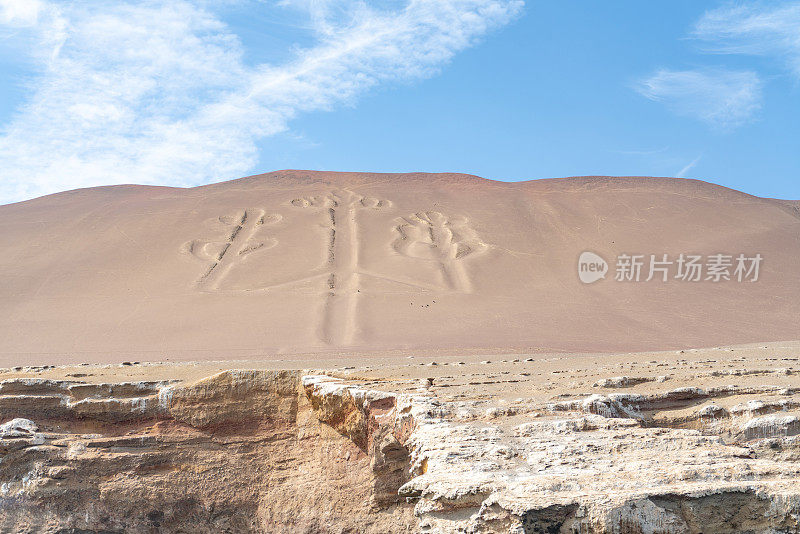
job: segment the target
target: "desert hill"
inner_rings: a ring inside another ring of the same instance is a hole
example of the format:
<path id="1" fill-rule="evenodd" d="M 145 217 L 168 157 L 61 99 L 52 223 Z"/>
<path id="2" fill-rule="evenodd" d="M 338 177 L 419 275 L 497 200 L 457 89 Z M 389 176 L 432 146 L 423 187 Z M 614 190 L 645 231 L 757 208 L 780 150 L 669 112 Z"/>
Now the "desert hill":
<path id="1" fill-rule="evenodd" d="M 797 263 L 800 258 L 800 203 L 760 198 L 704 182 L 672 178 L 586 177 L 503 183 L 461 174 L 390 174 L 281 171 L 190 189 L 143 186 L 111 186 L 71 191 L 0 207 L 0 365 L 139 359 L 228 359 L 290 353 L 411 351 L 418 350 L 529 351 L 637 351 L 800 339 L 800 292 Z M 675 278 L 675 263 L 665 283 L 659 276 L 647 283 L 647 262 L 640 281 L 615 281 L 615 262 L 621 254 L 678 258 L 681 254 L 762 257 L 757 280 L 686 281 Z M 594 251 L 610 264 L 606 279 L 587 285 L 578 280 L 577 261 L 582 251 Z"/>

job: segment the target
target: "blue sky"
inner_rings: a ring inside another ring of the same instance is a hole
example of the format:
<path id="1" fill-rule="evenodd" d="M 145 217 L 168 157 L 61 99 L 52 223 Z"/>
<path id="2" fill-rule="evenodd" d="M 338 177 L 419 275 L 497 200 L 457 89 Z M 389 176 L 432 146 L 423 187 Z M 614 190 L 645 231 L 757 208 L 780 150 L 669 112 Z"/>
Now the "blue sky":
<path id="1" fill-rule="evenodd" d="M 164 1 L 132 2 L 89 0 L 80 3 L 39 0 L 0 0 L 0 203 L 72 188 L 115 183 L 140 183 L 189 186 L 285 168 L 397 172 L 410 171 L 458 171 L 505 181 L 591 174 L 677 176 L 699 178 L 763 196 L 800 199 L 800 2 L 592 1 L 538 2 L 514 0 L 402 0 Z"/>

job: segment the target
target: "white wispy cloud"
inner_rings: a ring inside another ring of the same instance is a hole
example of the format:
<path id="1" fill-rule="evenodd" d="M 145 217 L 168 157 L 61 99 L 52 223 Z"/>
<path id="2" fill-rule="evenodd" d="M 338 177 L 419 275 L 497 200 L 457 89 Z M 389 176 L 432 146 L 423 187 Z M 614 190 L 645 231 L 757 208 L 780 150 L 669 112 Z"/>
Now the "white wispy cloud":
<path id="1" fill-rule="evenodd" d="M 698 21 L 694 27 L 693 36 L 704 41 L 706 50 L 712 52 L 735 54 L 746 54 L 772 56 L 781 60 L 794 75 L 800 77 L 800 2 L 787 2 L 776 4 L 756 3 L 730 5 L 706 12 Z"/>
<path id="2" fill-rule="evenodd" d="M 35 25 L 38 21 L 40 13 L 43 11 L 45 6 L 41 0 L 0 0 L 0 24 L 15 27 L 29 27 Z"/>
<path id="3" fill-rule="evenodd" d="M 691 36 L 702 42 L 704 52 L 720 54 L 742 54 L 768 56 L 782 62 L 795 76 L 800 77 L 800 1 L 776 3 L 757 2 L 741 3 L 729 3 L 721 7 L 707 11 L 695 23 Z M 696 117 L 713 126 L 728 130 L 749 122 L 761 108 L 763 82 L 757 73 L 749 71 L 718 69 L 660 70 L 638 83 L 637 90 L 650 99 L 664 102 L 680 114 Z"/>
<path id="4" fill-rule="evenodd" d="M 141 3 L 95 0 L 59 3 L 42 0 L 0 0 L 0 25 L 27 32 L 34 41 L 31 57 L 39 73 L 25 102 L 0 132 L 0 201 L 13 201 L 65 189 L 103 184 L 126 183 L 191 185 L 244 175 L 256 164 L 258 139 L 285 131 L 298 113 L 330 109 L 343 102 L 353 102 L 358 95 L 379 83 L 431 76 L 456 53 L 472 45 L 490 30 L 506 24 L 521 12 L 522 0 L 412 0 L 370 4 L 357 0 L 287 0 L 280 4 L 308 12 L 316 44 L 299 52 L 288 64 L 249 66 L 245 61 L 241 42 L 206 1 L 157 0 Z"/>
<path id="5" fill-rule="evenodd" d="M 721 129 L 730 129 L 750 121 L 761 107 L 762 95 L 762 83 L 756 72 L 719 69 L 699 69 L 678 71 L 661 69 L 637 84 L 635 88 L 640 94 L 654 101 L 662 102 L 679 114 L 696 118 Z"/>
<path id="6" fill-rule="evenodd" d="M 699 155 L 693 160 L 687 164 L 678 171 L 675 176 L 681 178 L 686 177 L 687 173 L 698 164 L 702 157 L 702 155 Z"/>

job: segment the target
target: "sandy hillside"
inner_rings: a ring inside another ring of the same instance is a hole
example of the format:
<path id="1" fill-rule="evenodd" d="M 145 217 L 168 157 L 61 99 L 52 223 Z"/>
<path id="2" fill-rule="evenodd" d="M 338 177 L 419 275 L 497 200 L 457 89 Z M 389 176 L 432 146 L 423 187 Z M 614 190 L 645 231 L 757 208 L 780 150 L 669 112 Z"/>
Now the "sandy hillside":
<path id="1" fill-rule="evenodd" d="M 800 286 L 796 269 L 800 253 L 800 203 L 755 197 L 705 182 L 677 179 L 592 177 L 505 183 L 456 174 L 374 174 L 283 171 L 192 189 L 134 186 L 103 187 L 68 192 L 0 207 L 0 366 L 51 363 L 178 359 L 187 360 L 253 358 L 277 354 L 434 352 L 639 351 L 800 339 Z M 763 255 L 758 282 L 616 282 L 613 270 L 618 254 Z M 608 277 L 589 286 L 577 277 L 577 258 L 585 250 L 594 251 L 610 262 Z"/>

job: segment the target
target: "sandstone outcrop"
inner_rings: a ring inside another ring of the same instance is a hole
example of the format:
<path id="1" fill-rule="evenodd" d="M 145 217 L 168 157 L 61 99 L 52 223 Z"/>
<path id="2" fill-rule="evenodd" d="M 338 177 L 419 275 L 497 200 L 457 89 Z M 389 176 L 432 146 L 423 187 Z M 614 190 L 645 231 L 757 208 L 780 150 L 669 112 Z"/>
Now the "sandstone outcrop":
<path id="1" fill-rule="evenodd" d="M 87 388 L 77 384 L 38 380 L 16 380 L 0 383 L 3 421 L 21 414 L 0 427 L 0 532 L 322 532 L 331 530 L 357 532 L 410 532 L 414 521 L 410 508 L 396 506 L 399 482 L 391 466 L 396 454 L 392 447 L 374 440 L 378 426 L 370 412 L 373 401 L 380 406 L 384 398 L 358 397 L 357 413 L 340 428 L 321 422 L 297 372 L 227 371 L 187 385 L 121 384 Z M 335 419 L 344 413 L 333 408 L 318 412 Z M 383 482 L 384 474 L 394 489 L 392 500 Z M 327 403 L 336 396 L 333 392 L 324 396 Z M 336 394 L 347 396 L 347 388 Z"/>
<path id="2" fill-rule="evenodd" d="M 441 399 L 429 385 L 414 391 L 393 392 L 390 386 L 378 388 L 353 376 L 344 379 L 308 371 L 230 369 L 195 381 L 173 380 L 103 383 L 37 378 L 10 378 L 0 383 L 0 531 L 33 533 L 102 532 L 250 532 L 607 533 L 800 533 L 800 405 L 792 388 L 767 386 L 682 387 L 647 393 L 600 393 L 544 402 L 521 398 L 506 404 L 493 399 Z M 611 379 L 596 387 L 618 389 L 643 382 Z"/>

